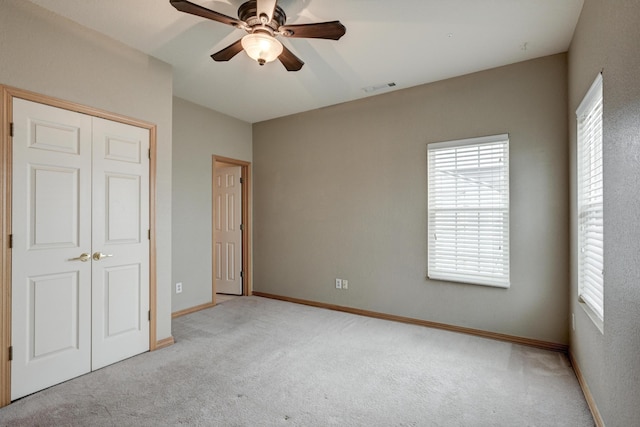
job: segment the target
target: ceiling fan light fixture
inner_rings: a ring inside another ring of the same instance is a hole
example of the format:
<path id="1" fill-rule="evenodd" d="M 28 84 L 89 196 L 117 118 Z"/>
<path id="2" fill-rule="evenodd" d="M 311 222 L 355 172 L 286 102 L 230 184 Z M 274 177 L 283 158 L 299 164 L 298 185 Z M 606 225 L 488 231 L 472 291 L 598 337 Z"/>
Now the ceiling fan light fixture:
<path id="1" fill-rule="evenodd" d="M 241 41 L 242 46 L 247 55 L 262 65 L 268 62 L 271 62 L 277 59 L 283 51 L 283 46 L 279 41 L 267 33 L 259 32 L 254 32 L 243 37 Z"/>

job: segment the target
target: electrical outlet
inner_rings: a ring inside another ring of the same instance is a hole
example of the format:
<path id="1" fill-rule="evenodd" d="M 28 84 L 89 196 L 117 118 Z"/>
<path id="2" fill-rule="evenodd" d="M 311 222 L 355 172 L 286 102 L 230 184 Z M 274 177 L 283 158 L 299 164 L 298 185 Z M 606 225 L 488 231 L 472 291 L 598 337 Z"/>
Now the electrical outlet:
<path id="1" fill-rule="evenodd" d="M 348 280 L 346 279 L 342 279 L 342 289 L 348 289 Z"/>
<path id="2" fill-rule="evenodd" d="M 182 292 L 182 282 L 178 282 L 177 284 L 176 282 L 176 294 L 177 294 Z"/>
<path id="3" fill-rule="evenodd" d="M 338 278 L 336 278 L 335 281 L 335 285 L 336 289 L 342 289 L 342 280 Z"/>

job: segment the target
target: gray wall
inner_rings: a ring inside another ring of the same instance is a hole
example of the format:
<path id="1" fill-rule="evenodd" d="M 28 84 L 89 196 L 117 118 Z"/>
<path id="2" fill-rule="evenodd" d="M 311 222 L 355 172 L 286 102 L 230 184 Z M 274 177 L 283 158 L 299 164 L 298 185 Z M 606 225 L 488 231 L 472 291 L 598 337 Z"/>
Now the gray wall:
<path id="1" fill-rule="evenodd" d="M 172 201 L 173 211 L 173 236 L 172 259 L 173 286 L 172 311 L 177 311 L 213 301 L 212 300 L 212 154 L 250 162 L 252 158 L 252 128 L 250 124 L 224 115 L 179 98 L 174 98 L 173 107 L 173 193 Z M 175 282 L 183 282 L 183 293 L 175 294 Z"/>
<path id="2" fill-rule="evenodd" d="M 604 98 L 604 287 L 604 334 L 599 331 L 577 301 L 576 246 L 572 246 L 571 312 L 575 313 L 576 329 L 571 335 L 571 350 L 583 373 L 607 427 L 638 425 L 640 418 L 640 293 L 640 201 L 638 194 L 640 187 L 640 67 L 640 2 L 621 0 L 604 1 L 586 0 L 569 53 L 569 114 L 570 120 L 571 176 L 575 176 L 576 132 L 575 110 L 599 71 L 603 70 Z M 571 195 L 573 241 L 577 239 L 576 196 L 576 180 L 572 178 Z"/>
<path id="3" fill-rule="evenodd" d="M 569 236 L 566 54 L 561 54 L 261 123 L 254 124 L 254 290 L 264 292 L 566 344 L 568 340 Z M 426 276 L 427 250 L 426 143 L 495 134 L 510 133 L 511 180 L 511 288 L 503 289 L 428 280 Z M 335 290 L 335 277 L 349 279 L 349 290 Z"/>
<path id="4" fill-rule="evenodd" d="M 171 260 L 171 187 L 172 70 L 170 66 L 49 12 L 28 2 L 17 0 L 1 0 L 0 6 L 0 83 L 79 103 L 154 123 L 158 125 L 157 154 L 157 278 L 157 338 L 162 339 L 171 336 L 171 296 L 170 292 Z"/>

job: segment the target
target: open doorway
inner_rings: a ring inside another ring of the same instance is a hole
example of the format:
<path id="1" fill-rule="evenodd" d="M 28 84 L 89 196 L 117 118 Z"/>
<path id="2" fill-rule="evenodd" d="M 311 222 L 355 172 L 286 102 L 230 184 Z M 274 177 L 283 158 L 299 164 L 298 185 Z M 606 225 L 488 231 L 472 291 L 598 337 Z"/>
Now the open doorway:
<path id="1" fill-rule="evenodd" d="M 212 249 L 213 257 L 212 264 L 213 272 L 212 291 L 214 304 L 231 298 L 250 294 L 249 259 L 249 201 L 250 179 L 250 163 L 242 161 L 219 156 L 213 156 L 212 167 L 212 188 L 213 192 L 212 203 Z"/>

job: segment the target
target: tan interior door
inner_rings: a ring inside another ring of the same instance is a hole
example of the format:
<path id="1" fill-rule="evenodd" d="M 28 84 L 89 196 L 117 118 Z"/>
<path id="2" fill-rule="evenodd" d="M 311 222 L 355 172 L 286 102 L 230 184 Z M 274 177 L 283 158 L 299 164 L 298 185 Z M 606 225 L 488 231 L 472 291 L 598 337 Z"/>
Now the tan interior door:
<path id="1" fill-rule="evenodd" d="M 241 203 L 242 193 L 240 178 L 242 169 L 239 165 L 229 167 L 216 167 L 214 180 L 215 190 L 214 217 L 214 248 L 216 292 L 225 294 L 242 295 L 242 279 L 241 275 L 242 263 L 242 238 L 241 223 L 242 207 Z"/>
<path id="2" fill-rule="evenodd" d="M 11 393 L 13 400 L 141 352 L 148 350 L 149 255 L 148 224 L 149 213 L 148 152 L 149 136 L 146 130 L 24 100 L 14 99 L 12 231 L 13 235 L 12 266 L 12 341 L 13 351 Z"/>

